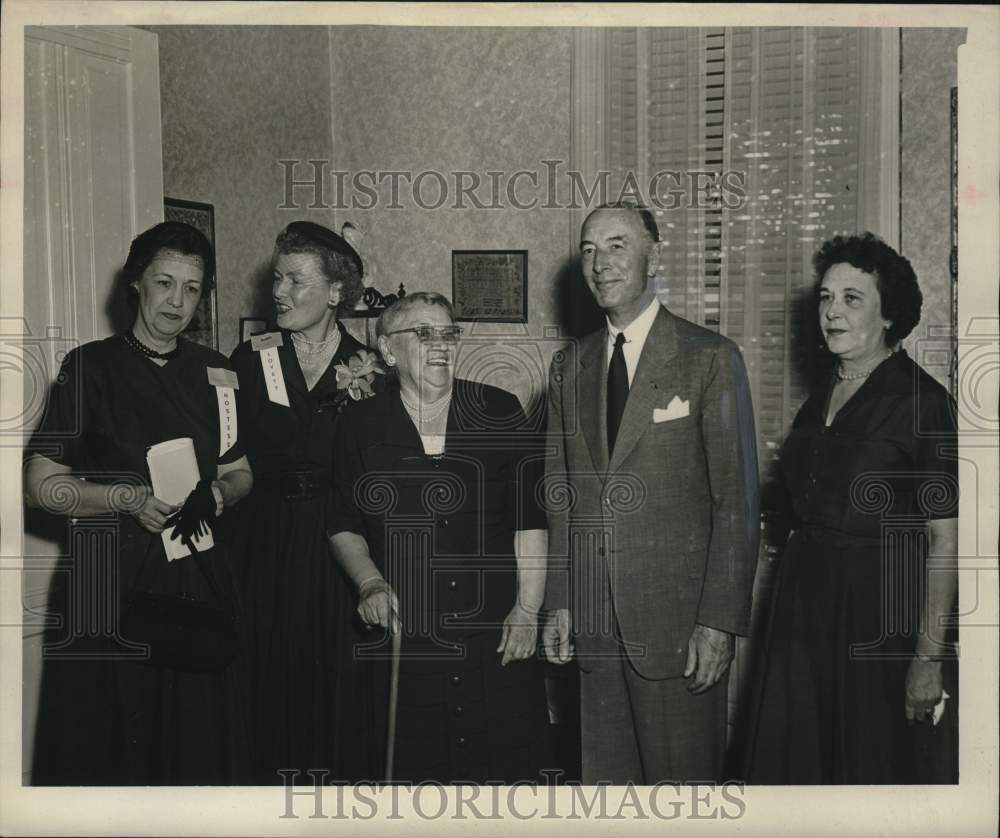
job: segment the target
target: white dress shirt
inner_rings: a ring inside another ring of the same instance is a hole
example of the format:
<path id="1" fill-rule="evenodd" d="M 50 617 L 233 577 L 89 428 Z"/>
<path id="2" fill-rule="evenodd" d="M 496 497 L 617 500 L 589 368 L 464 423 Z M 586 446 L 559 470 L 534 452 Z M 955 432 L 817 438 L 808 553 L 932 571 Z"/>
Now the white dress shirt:
<path id="1" fill-rule="evenodd" d="M 619 332 L 624 332 L 625 340 L 622 349 L 626 366 L 629 385 L 631 387 L 642 349 L 660 308 L 659 300 L 654 297 L 650 304 L 629 324 L 622 330 L 618 329 L 606 318 L 606 323 L 608 335 L 606 357 L 606 366 L 610 367 L 610 361 Z"/>

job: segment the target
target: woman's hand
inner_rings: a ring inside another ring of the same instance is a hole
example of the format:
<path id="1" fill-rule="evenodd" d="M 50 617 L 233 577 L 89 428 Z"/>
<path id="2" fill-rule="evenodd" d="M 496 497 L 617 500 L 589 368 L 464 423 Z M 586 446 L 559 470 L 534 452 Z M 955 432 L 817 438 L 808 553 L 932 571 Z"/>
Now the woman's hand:
<path id="1" fill-rule="evenodd" d="M 931 661 L 914 658 L 911 662 L 907 673 L 905 685 L 905 712 L 907 723 L 911 725 L 915 722 L 931 721 L 935 707 L 941 701 L 943 693 L 943 685 L 940 661 Z"/>
<path id="2" fill-rule="evenodd" d="M 221 516 L 224 510 L 225 502 L 224 490 L 226 484 L 220 480 L 212 481 L 211 488 L 213 496 L 216 502 L 215 517 Z"/>
<path id="3" fill-rule="evenodd" d="M 369 626 L 377 625 L 390 629 L 392 634 L 399 634 L 401 627 L 399 617 L 399 604 L 397 596 L 390 586 L 380 577 L 363 582 L 359 589 L 359 596 L 360 600 L 357 611 L 362 620 Z"/>
<path id="4" fill-rule="evenodd" d="M 180 505 L 172 505 L 154 496 L 150 487 L 142 487 L 141 492 L 145 494 L 145 498 L 139 508 L 131 514 L 148 531 L 155 534 L 161 533 L 164 529 L 167 518 L 179 509 Z"/>
<path id="5" fill-rule="evenodd" d="M 505 619 L 502 630 L 500 643 L 496 651 L 502 654 L 501 666 L 506 666 L 510 661 L 523 660 L 534 656 L 537 646 L 537 630 L 538 612 L 529 610 L 519 604 L 515 604 Z"/>
<path id="6" fill-rule="evenodd" d="M 215 518 L 221 516 L 226 507 L 234 505 L 249 493 L 253 486 L 253 476 L 247 458 L 244 454 L 239 460 L 225 464 L 218 464 L 216 472 L 216 479 L 211 482 L 211 490 L 215 505 Z"/>

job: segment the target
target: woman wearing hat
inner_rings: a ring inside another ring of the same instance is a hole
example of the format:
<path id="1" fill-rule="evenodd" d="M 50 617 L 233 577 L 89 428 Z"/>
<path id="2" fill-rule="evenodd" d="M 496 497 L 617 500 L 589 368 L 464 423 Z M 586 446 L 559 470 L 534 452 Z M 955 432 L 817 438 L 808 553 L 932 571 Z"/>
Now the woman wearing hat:
<path id="1" fill-rule="evenodd" d="M 337 316 L 352 310 L 363 292 L 361 257 L 342 237 L 317 223 L 293 221 L 276 239 L 272 262 L 277 331 L 255 336 L 237 348 L 231 358 L 239 377 L 238 405 L 244 445 L 258 481 L 245 504 L 236 537 L 243 546 L 243 585 L 249 685 L 248 698 L 252 705 L 254 758 L 250 777 L 256 785 L 287 782 L 280 769 L 302 772 L 290 776 L 291 782 L 313 783 L 309 770 L 327 772 L 326 781 L 352 779 L 357 751 L 349 737 L 363 735 L 363 721 L 352 715 L 365 705 L 352 680 L 353 607 L 344 581 L 331 557 L 325 534 L 325 513 L 330 482 L 333 431 L 343 405 L 369 391 L 375 357 L 345 331 Z"/>

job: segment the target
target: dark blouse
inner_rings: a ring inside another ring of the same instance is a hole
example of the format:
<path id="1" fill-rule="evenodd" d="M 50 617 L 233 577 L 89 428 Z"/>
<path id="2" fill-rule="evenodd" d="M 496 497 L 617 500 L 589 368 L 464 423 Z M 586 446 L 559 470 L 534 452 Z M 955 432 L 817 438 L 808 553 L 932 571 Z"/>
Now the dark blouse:
<path id="1" fill-rule="evenodd" d="M 516 396 L 492 386 L 456 379 L 447 424 L 444 455 L 426 456 L 418 433 L 401 401 L 398 384 L 392 383 L 383 393 L 352 407 L 337 431 L 334 461 L 334 489 L 328 521 L 329 533 L 349 531 L 365 537 L 375 564 L 400 596 L 405 634 L 425 634 L 413 620 L 440 638 L 450 639 L 498 628 L 517 599 L 516 562 L 513 543 L 515 530 L 545 529 L 546 521 L 539 495 L 543 458 L 540 435 L 530 428 Z"/>
<path id="2" fill-rule="evenodd" d="M 290 332 L 281 330 L 282 344 L 278 352 L 290 407 L 270 402 L 259 355 L 247 341 L 234 350 L 231 360 L 241 382 L 237 400 L 247 453 L 255 475 L 265 479 L 268 474 L 298 470 L 329 471 L 335 426 L 338 414 L 335 404 L 338 393 L 336 382 L 336 366 L 366 347 L 347 333 L 342 324 L 338 322 L 341 338 L 340 344 L 328 367 L 313 388 L 309 390 L 295 354 Z"/>
<path id="3" fill-rule="evenodd" d="M 780 467 L 794 526 L 813 525 L 864 538 L 879 538 L 884 519 L 923 521 L 954 517 L 958 515 L 957 438 L 955 403 L 948 392 L 900 350 L 879 366 L 840 409 L 829 427 L 824 427 L 830 387 L 808 399 L 799 412 L 783 450 Z"/>
<path id="4" fill-rule="evenodd" d="M 227 359 L 218 352 L 179 338 L 179 355 L 161 367 L 127 347 L 123 337 L 118 335 L 80 346 L 67 354 L 50 394 L 46 412 L 32 440 L 31 450 L 72 468 L 79 475 L 98 482 L 110 482 L 131 476 L 148 485 L 149 480 L 146 456 L 147 447 L 175 438 L 192 437 L 201 476 L 215 476 L 217 465 L 232 463 L 244 455 L 238 422 L 236 443 L 220 456 L 219 410 L 215 387 L 209 381 L 208 368 L 232 369 Z"/>
<path id="5" fill-rule="evenodd" d="M 67 527 L 70 565 L 52 576 L 48 605 L 59 618 L 46 631 L 45 643 L 61 653 L 45 657 L 40 695 L 33 775 L 35 784 L 167 785 L 224 784 L 237 779 L 244 761 L 245 738 L 232 733 L 242 729 L 242 714 L 232 682 L 233 667 L 220 674 L 191 673 L 144 665 L 142 661 L 120 655 L 119 608 L 138 590 L 179 595 L 210 603 L 221 594 L 228 600 L 227 610 L 238 607 L 229 556 L 219 532 L 204 564 L 187 560 L 166 562 L 161 536 L 146 531 L 132 515 L 101 516 Z M 219 400 L 208 375 L 211 368 L 229 369 L 228 359 L 215 351 L 181 339 L 179 355 L 161 367 L 130 349 L 120 335 L 82 345 L 67 355 L 50 395 L 46 413 L 32 441 L 31 451 L 70 467 L 75 476 L 102 483 L 130 482 L 149 486 L 146 447 L 171 439 L 191 437 L 201 477 L 215 476 L 219 464 L 231 463 L 243 456 L 237 420 L 237 442 L 220 456 Z"/>

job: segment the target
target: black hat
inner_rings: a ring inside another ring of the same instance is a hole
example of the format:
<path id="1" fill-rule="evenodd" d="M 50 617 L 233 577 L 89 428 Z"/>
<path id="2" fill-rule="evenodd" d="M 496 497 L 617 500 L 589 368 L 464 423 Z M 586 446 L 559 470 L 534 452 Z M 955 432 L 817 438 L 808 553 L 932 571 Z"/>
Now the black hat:
<path id="1" fill-rule="evenodd" d="M 363 277 L 364 273 L 363 263 L 359 254 L 343 237 L 324 226 L 310 221 L 293 221 L 286 226 L 285 232 L 299 235 L 321 246 L 350 258 L 357 268 L 359 275 Z"/>

